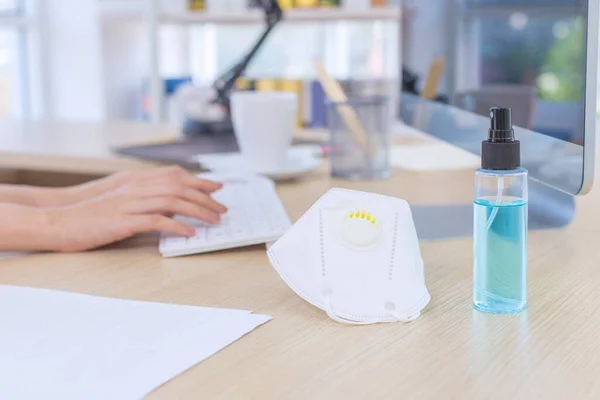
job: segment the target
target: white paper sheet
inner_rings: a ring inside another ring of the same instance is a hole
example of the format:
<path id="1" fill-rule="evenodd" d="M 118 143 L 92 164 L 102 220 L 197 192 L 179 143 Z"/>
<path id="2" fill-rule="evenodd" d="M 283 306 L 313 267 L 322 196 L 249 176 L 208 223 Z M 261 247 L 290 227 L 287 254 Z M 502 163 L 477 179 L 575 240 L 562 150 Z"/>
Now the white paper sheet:
<path id="1" fill-rule="evenodd" d="M 39 289 L 0 286 L 0 399 L 139 399 L 161 385 L 230 344 L 270 319 L 268 316 L 252 314 L 248 311 L 195 307 L 113 299 Z"/>
<path id="2" fill-rule="evenodd" d="M 451 170 L 472 169 L 479 168 L 481 163 L 480 157 L 466 151 L 450 144 L 442 142 L 432 142 L 398 146 L 392 147 L 390 156 L 391 164 L 396 167 L 412 171 L 428 171 Z"/>
<path id="3" fill-rule="evenodd" d="M 408 125 L 402 121 L 396 120 L 392 122 L 391 129 L 392 135 L 397 138 L 413 138 L 411 139 L 420 138 L 430 138 L 431 136 L 424 132 L 418 129 Z"/>

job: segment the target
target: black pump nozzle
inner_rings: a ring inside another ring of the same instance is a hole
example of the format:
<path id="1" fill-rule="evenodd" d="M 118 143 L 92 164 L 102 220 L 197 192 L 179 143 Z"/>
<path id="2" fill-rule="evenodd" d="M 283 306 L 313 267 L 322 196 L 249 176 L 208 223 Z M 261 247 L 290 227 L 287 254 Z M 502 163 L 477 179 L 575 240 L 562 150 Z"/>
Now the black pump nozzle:
<path id="1" fill-rule="evenodd" d="M 511 109 L 507 108 L 501 108 L 495 107 L 490 109 L 491 127 L 492 130 L 508 130 L 512 129 L 511 114 Z"/>
<path id="2" fill-rule="evenodd" d="M 489 132 L 489 140 L 493 142 L 505 142 L 514 141 L 514 131 L 512 127 L 511 116 L 511 109 L 494 107 L 490 109 L 491 126 Z"/>
<path id="3" fill-rule="evenodd" d="M 511 120 L 511 109 L 494 107 L 490 109 L 491 126 L 489 132 L 488 140 L 484 141 L 482 145 L 482 168 L 492 170 L 511 170 L 520 168 L 520 142 L 515 139 L 514 131 Z"/>

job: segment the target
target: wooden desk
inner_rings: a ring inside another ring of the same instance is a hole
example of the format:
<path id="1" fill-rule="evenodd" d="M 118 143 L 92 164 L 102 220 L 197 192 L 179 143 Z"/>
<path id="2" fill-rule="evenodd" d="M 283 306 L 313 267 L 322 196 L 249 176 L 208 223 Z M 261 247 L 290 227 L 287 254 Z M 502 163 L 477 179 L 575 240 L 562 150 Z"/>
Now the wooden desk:
<path id="1" fill-rule="evenodd" d="M 531 234 L 529 249 L 529 308 L 525 313 L 513 316 L 490 316 L 473 311 L 471 304 L 472 268 L 470 239 L 421 244 L 428 286 L 433 299 L 421 318 L 414 323 L 353 327 L 339 325 L 295 295 L 283 282 L 269 264 L 263 246 L 169 260 L 159 257 L 156 236 L 144 236 L 107 248 L 83 254 L 44 254 L 0 261 L 0 284 L 40 287 L 112 297 L 183 304 L 247 309 L 274 316 L 272 321 L 155 391 L 150 398 L 295 399 L 490 399 L 568 399 L 600 398 L 600 252 L 596 250 L 600 231 L 600 190 L 593 190 L 591 194 L 578 200 L 579 209 L 575 221 L 564 230 Z M 331 186 L 355 188 L 401 197 L 413 203 L 430 202 L 444 193 L 449 201 L 470 201 L 472 188 L 472 173 L 468 171 L 416 174 L 396 170 L 389 181 L 354 183 L 330 180 L 324 170 L 297 184 L 279 185 L 278 190 L 291 217 L 295 220 Z"/>

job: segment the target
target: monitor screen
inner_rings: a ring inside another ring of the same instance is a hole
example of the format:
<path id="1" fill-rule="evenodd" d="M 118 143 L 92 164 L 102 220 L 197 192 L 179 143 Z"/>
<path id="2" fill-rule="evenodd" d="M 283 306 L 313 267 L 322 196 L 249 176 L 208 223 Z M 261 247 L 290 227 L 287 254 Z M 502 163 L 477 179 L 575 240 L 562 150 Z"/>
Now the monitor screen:
<path id="1" fill-rule="evenodd" d="M 420 123 L 422 129 L 477 153 L 479 137 L 475 141 L 473 135 L 486 135 L 486 121 L 468 118 L 471 113 L 487 118 L 491 107 L 510 107 L 513 111 L 513 123 L 522 130 L 521 136 L 528 138 L 532 154 L 524 154 L 526 164 L 533 168 L 543 167 L 543 171 L 551 170 L 549 155 L 569 154 L 568 177 L 555 178 L 551 183 L 566 192 L 576 194 L 584 187 L 584 157 L 586 141 L 586 124 L 595 119 L 596 110 L 589 97 L 590 91 L 596 92 L 595 71 L 589 71 L 591 65 L 596 69 L 597 51 L 590 52 L 588 28 L 593 23 L 596 30 L 598 15 L 591 15 L 588 0 L 430 0 L 408 2 L 409 16 L 403 29 L 403 95 L 400 100 L 401 116 L 410 123 Z M 547 182 L 547 176 L 534 173 L 534 177 Z M 548 145 L 553 151 L 539 158 Z M 418 122 L 414 114 L 416 107 L 421 109 Z"/>

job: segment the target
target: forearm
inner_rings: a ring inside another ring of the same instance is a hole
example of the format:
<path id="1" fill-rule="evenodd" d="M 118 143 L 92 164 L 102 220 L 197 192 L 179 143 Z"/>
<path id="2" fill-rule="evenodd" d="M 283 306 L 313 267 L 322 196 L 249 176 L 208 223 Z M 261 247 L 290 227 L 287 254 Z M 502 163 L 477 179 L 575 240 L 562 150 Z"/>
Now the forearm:
<path id="1" fill-rule="evenodd" d="M 48 188 L 20 185 L 0 185 L 0 203 L 7 203 L 16 204 L 33 207 L 59 207 L 77 202 L 77 194 L 75 188 Z"/>
<path id="2" fill-rule="evenodd" d="M 0 251 L 52 251 L 57 249 L 57 232 L 55 232 L 47 210 L 15 204 L 1 203 L 0 208 Z"/>

